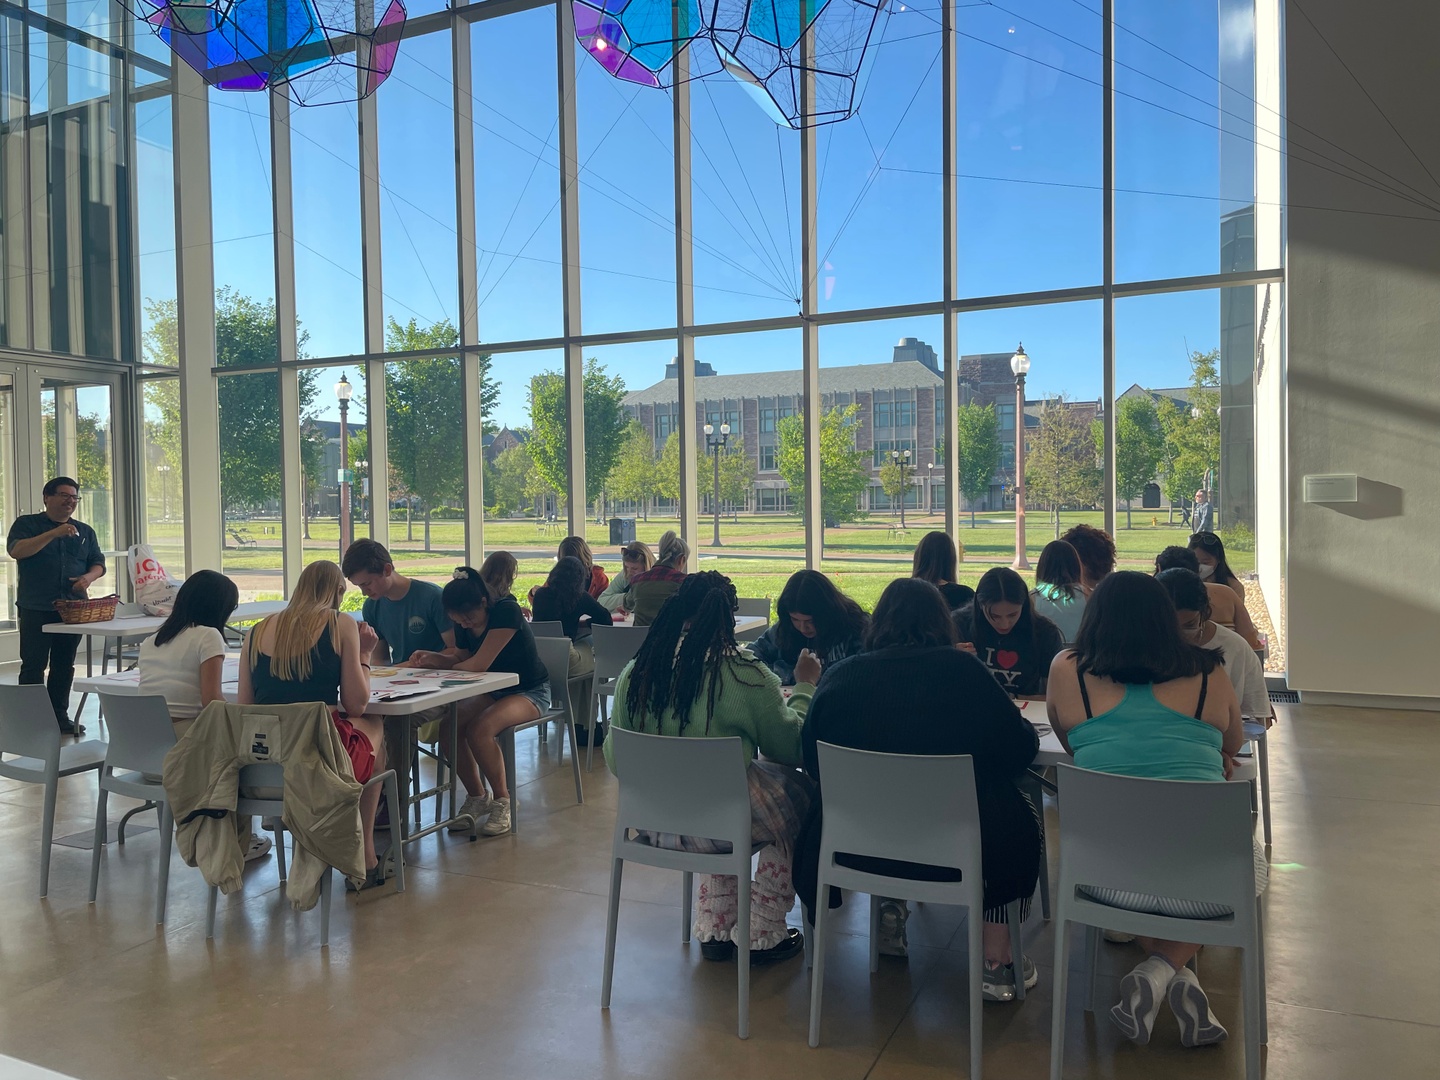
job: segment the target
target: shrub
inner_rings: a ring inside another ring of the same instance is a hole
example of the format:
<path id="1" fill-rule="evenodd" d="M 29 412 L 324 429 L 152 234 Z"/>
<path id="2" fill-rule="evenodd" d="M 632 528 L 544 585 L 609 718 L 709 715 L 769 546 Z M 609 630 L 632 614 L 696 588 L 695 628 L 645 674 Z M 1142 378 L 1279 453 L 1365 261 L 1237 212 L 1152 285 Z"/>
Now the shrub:
<path id="1" fill-rule="evenodd" d="M 1220 535 L 1227 548 L 1239 551 L 1253 552 L 1255 548 L 1255 536 L 1253 530 L 1243 522 L 1239 522 L 1220 531 Z"/>

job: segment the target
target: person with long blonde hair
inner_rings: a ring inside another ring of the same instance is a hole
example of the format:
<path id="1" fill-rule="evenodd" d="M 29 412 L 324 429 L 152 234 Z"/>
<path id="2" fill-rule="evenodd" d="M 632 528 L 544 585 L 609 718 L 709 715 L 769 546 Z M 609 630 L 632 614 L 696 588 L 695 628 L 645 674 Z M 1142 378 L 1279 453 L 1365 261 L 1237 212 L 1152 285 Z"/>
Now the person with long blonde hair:
<path id="1" fill-rule="evenodd" d="M 625 610 L 625 601 L 631 578 L 649 570 L 655 565 L 655 557 L 648 545 L 640 541 L 634 541 L 621 547 L 622 568 L 598 598 L 598 602 L 613 614 L 623 614 Z"/>
<path id="2" fill-rule="evenodd" d="M 286 609 L 259 622 L 247 632 L 242 649 L 238 701 L 242 704 L 274 705 L 319 702 L 331 707 L 333 721 L 349 756 L 355 780 L 363 784 L 385 765 L 384 718 L 365 715 L 371 696 L 367 660 L 379 640 L 374 629 L 339 613 L 347 583 L 338 564 L 320 560 L 303 569 Z M 380 865 L 374 846 L 373 834 L 380 793 L 379 786 L 363 791 L 360 808 L 368 887 L 384 883 L 388 868 Z"/>
<path id="3" fill-rule="evenodd" d="M 593 552 L 584 536 L 573 535 L 563 538 L 557 549 L 557 560 L 572 557 L 579 559 L 585 568 L 587 575 L 586 588 L 592 598 L 598 598 L 609 585 L 610 580 L 604 569 L 595 564 Z"/>
<path id="4" fill-rule="evenodd" d="M 678 591 L 687 574 L 690 550 L 687 542 L 672 530 L 668 530 L 660 537 L 656 561 L 650 569 L 630 576 L 624 607 L 634 613 L 634 626 L 647 626 L 654 622 L 662 605 Z"/>

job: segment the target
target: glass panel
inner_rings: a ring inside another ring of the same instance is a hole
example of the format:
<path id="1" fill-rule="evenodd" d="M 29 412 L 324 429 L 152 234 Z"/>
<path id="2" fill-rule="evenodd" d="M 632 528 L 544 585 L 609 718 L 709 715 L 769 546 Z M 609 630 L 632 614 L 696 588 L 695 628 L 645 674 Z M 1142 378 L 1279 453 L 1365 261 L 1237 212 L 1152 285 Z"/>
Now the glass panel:
<path id="1" fill-rule="evenodd" d="M 13 522 L 19 513 L 18 491 L 21 480 L 17 470 L 17 438 L 14 382 L 11 375 L 0 373 L 0 516 L 7 522 Z M 0 595 L 3 599 L 0 609 L 0 631 L 11 631 L 17 629 L 15 602 L 17 584 L 15 560 L 7 558 L 0 561 Z"/>
<path id="2" fill-rule="evenodd" d="M 796 451 L 801 445 L 801 336 L 798 330 L 701 338 L 696 341 L 697 368 L 695 418 L 675 418 L 691 424 L 696 443 L 697 490 L 700 495 L 700 527 L 692 569 L 717 569 L 733 578 L 740 596 L 777 598 L 790 574 L 804 566 L 804 524 L 800 511 L 807 465 Z M 651 392 L 658 405 L 675 402 L 673 379 L 659 393 Z M 774 432 L 762 432 L 760 409 L 775 409 Z M 761 471 L 761 446 L 770 447 L 774 467 Z M 730 436 L 722 440 L 719 424 L 731 423 Z M 708 440 L 702 428 L 708 420 L 714 428 Z"/>
<path id="3" fill-rule="evenodd" d="M 278 356 L 273 299 L 275 286 L 268 105 L 264 95 L 210 90 L 211 155 L 212 176 L 226 181 L 212 184 L 214 274 L 217 293 L 217 338 L 221 364 L 275 362 Z M 244 329 L 250 336 L 230 337 L 219 325 L 230 312 L 240 321 L 231 330 Z M 236 350 L 230 358 L 223 355 L 229 350 Z"/>
<path id="4" fill-rule="evenodd" d="M 537 379 L 563 370 L 563 353 L 559 350 L 500 354 L 490 357 L 482 374 L 487 405 L 484 426 L 484 544 L 487 553 L 497 550 L 517 550 L 521 572 L 515 590 L 520 597 L 542 582 L 554 560 L 549 554 L 535 554 L 526 559 L 524 549 L 549 549 L 564 532 L 559 520 L 563 479 L 557 480 L 556 457 L 545 450 L 546 466 L 538 467 L 532 454 L 542 446 L 532 441 L 537 405 L 533 392 Z M 557 421 L 543 394 L 538 404 L 539 414 L 550 421 L 540 427 L 552 430 Z"/>
<path id="5" fill-rule="evenodd" d="M 0 264 L 5 278 L 0 289 L 0 344 L 28 345 L 27 255 L 25 240 L 26 213 L 24 143 L 26 137 L 24 121 L 27 104 L 24 92 L 25 62 L 25 29 L 20 19 L 7 9 L 0 16 Z"/>
<path id="6" fill-rule="evenodd" d="M 477 21 L 471 28 L 477 241 L 477 271 L 481 340 L 514 340 L 558 335 L 562 329 L 560 215 L 558 206 L 557 85 L 555 70 L 555 13 L 549 6 L 500 18 Z"/>
<path id="7" fill-rule="evenodd" d="M 134 104 L 136 187 L 136 245 L 141 314 L 142 354 L 145 363 L 173 366 L 179 362 L 174 334 L 176 281 L 172 108 L 169 96 L 144 99 Z"/>
<path id="8" fill-rule="evenodd" d="M 149 379 L 143 383 L 143 439 L 144 531 L 145 539 L 169 574 L 178 578 L 185 573 L 184 539 L 183 463 L 178 378 Z"/>
<path id="9" fill-rule="evenodd" d="M 577 86 L 582 318 L 585 332 L 673 326 L 675 316 L 672 110 L 670 96 L 614 79 L 582 50 L 577 50 Z"/>
<path id="10" fill-rule="evenodd" d="M 354 104 L 347 103 L 315 108 L 298 108 L 291 111 L 295 274 L 297 314 L 305 339 L 302 355 L 323 356 L 355 355 L 365 352 L 359 169 L 358 123 Z"/>
<path id="11" fill-rule="evenodd" d="M 454 131 L 451 42 L 448 30 L 404 40 L 393 73 L 376 97 L 379 120 L 379 161 L 381 189 L 381 244 L 386 318 L 403 325 L 414 319 L 424 326 L 445 321 L 458 326 L 458 254 L 455 219 Z"/>
<path id="12" fill-rule="evenodd" d="M 54 377 L 43 377 L 41 384 L 41 408 L 42 436 L 45 459 L 44 477 L 36 481 L 42 485 L 57 474 L 72 477 L 78 481 L 81 503 L 74 516 L 94 528 L 102 551 L 109 553 L 114 549 L 116 536 L 113 455 L 112 391 L 110 385 L 85 385 Z M 90 586 L 89 595 L 96 597 L 110 595 L 118 590 L 115 560 L 107 554 L 105 575 Z"/>
<path id="13" fill-rule="evenodd" d="M 278 373 L 269 371 L 218 378 L 220 473 L 223 536 L 222 571 L 236 581 L 242 601 L 280 598 L 283 593 L 282 523 L 280 517 L 281 481 L 280 407 Z M 238 325 L 249 328 L 255 338 L 265 339 L 265 317 L 242 313 Z M 268 339 L 274 341 L 274 308 L 269 309 Z M 224 341 L 222 324 L 226 314 L 217 311 L 217 337 Z M 222 349 L 222 367 L 227 358 Z"/>
<path id="14" fill-rule="evenodd" d="M 1092 284 L 1101 282 L 1102 164 L 1102 26 L 1098 8 L 1065 0 L 1034 0 L 1020 16 L 989 5 L 964 5 L 958 12 L 959 119 L 957 149 L 962 175 L 959 181 L 960 295 L 982 296 Z"/>
<path id="15" fill-rule="evenodd" d="M 729 78 L 700 80 L 691 86 L 693 260 L 696 318 L 701 323 L 795 314 L 800 293 L 799 218 L 799 140 L 796 132 L 780 129 L 758 106 L 744 86 Z M 654 167 L 668 171 L 672 163 L 657 156 Z M 673 252 L 667 261 L 660 259 L 654 265 L 674 268 Z"/>
<path id="16" fill-rule="evenodd" d="M 301 406 L 299 425 L 301 474 L 304 491 L 301 516 L 304 562 L 326 559 L 340 561 L 349 542 L 342 534 L 341 509 L 344 494 L 348 494 L 350 513 L 348 540 L 369 536 L 372 510 L 366 410 L 366 380 L 363 366 L 304 368 L 297 373 Z M 337 388 L 343 377 L 352 396 L 342 412 Z M 352 477 L 342 493 L 341 468 L 348 469 Z"/>
<path id="17" fill-rule="evenodd" d="M 1251 211 L 1254 195 L 1253 14 L 1253 0 L 1189 0 L 1157 6 L 1138 0 L 1118 0 L 1116 7 L 1116 275 L 1121 281 L 1213 273 L 1233 267 L 1222 265 L 1216 237 L 1219 224 L 1234 213 Z M 1222 100 L 1222 63 L 1227 87 Z M 1273 130 L 1279 121 L 1272 117 L 1266 126 Z"/>
<path id="18" fill-rule="evenodd" d="M 1022 342 L 1032 364 L 1024 386 L 1024 429 L 1026 449 L 1026 555 L 1033 566 L 1045 544 L 1076 523 L 1103 526 L 1102 485 L 1094 423 L 1099 414 L 1102 370 L 1101 303 L 1095 301 L 966 313 L 961 316 L 960 398 L 968 415 L 947 426 L 947 431 L 985 430 L 983 409 L 994 405 L 1000 449 L 997 466 L 987 479 L 982 470 L 973 474 L 974 497 L 966 496 L 958 541 L 965 549 L 960 579 L 973 587 L 988 566 L 1010 565 L 1015 558 L 1016 386 L 1010 360 Z M 1145 543 L 1133 551 L 1122 549 L 1122 558 L 1144 556 Z M 965 487 L 972 481 L 962 472 Z"/>
<path id="19" fill-rule="evenodd" d="M 464 554 L 464 471 L 463 374 L 459 357 L 438 355 L 386 364 L 386 417 L 390 472 L 390 550 L 406 573 L 443 581 Z M 389 351 L 409 351 L 428 347 L 424 338 L 387 336 Z"/>
<path id="20" fill-rule="evenodd" d="M 820 275 L 819 288 L 823 311 L 940 299 L 942 295 L 942 89 L 940 20 L 942 0 L 921 0 L 893 6 L 881 37 L 871 45 L 869 67 L 861 86 L 863 110 L 848 120 L 819 129 L 816 155 L 824 167 L 818 178 Z M 900 257 L 875 257 L 884 251 Z"/>
<path id="21" fill-rule="evenodd" d="M 824 566 L 841 588 L 869 610 L 892 578 L 907 575 L 915 542 L 928 528 L 943 527 L 943 506 L 937 508 L 926 490 L 935 475 L 944 476 L 935 450 L 942 437 L 935 424 L 943 418 L 943 320 L 939 316 L 821 327 L 821 390 L 825 407 L 846 418 L 853 435 L 854 457 L 821 449 L 833 459 L 822 463 L 822 491 L 834 517 L 826 533 Z"/>

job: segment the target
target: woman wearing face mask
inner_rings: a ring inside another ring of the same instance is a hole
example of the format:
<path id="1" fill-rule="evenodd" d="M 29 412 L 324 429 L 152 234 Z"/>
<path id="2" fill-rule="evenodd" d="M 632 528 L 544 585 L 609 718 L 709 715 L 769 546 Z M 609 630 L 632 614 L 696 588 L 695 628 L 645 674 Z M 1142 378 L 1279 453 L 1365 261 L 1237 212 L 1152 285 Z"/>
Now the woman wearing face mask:
<path id="1" fill-rule="evenodd" d="M 998 567 L 987 571 L 978 584 L 974 602 L 953 615 L 961 648 L 974 652 L 1004 689 L 1013 696 L 1026 697 L 1044 695 L 1047 673 L 1055 656 L 1063 647 L 1062 635 L 1054 623 L 1033 611 L 1028 585 L 1020 575 L 1010 568 Z"/>
<path id="2" fill-rule="evenodd" d="M 1209 618 L 1221 626 L 1238 634 L 1255 650 L 1261 647 L 1259 636 L 1240 596 L 1227 586 L 1208 579 L 1212 571 L 1203 572 L 1195 549 L 1176 546 L 1169 546 L 1162 550 L 1155 560 L 1156 573 L 1176 568 L 1185 569 L 1200 576 L 1208 595 L 1210 606 Z"/>
<path id="3" fill-rule="evenodd" d="M 1176 609 L 1182 636 L 1189 642 L 1220 653 L 1223 667 L 1233 686 L 1240 704 L 1242 716 L 1263 720 L 1271 714 L 1270 700 L 1261 664 L 1254 651 L 1240 635 L 1211 620 L 1209 593 L 1206 586 L 1196 574 L 1187 569 L 1173 568 L 1157 573 L 1156 580 L 1166 588 Z"/>
<path id="4" fill-rule="evenodd" d="M 808 649 L 822 661 L 822 673 L 835 663 L 860 651 L 869 618 L 856 602 L 843 595 L 823 572 L 802 569 L 791 576 L 777 601 L 776 620 L 765 633 L 749 647 L 752 654 L 780 678 L 783 685 L 796 684 L 795 667 L 802 651 Z"/>

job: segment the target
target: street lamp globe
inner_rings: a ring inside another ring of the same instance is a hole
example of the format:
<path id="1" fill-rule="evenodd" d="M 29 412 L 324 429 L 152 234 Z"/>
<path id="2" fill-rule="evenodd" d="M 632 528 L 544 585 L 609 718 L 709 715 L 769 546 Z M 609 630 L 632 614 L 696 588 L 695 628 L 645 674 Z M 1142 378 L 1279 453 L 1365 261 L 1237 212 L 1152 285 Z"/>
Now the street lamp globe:
<path id="1" fill-rule="evenodd" d="M 351 400 L 353 392 L 353 386 L 349 383 L 347 375 L 343 374 L 334 389 L 337 400 L 343 404 L 347 404 Z"/>
<path id="2" fill-rule="evenodd" d="M 728 422 L 720 424 L 720 434 L 725 437 L 728 437 L 731 431 L 731 428 Z"/>
<path id="3" fill-rule="evenodd" d="M 703 427 L 703 432 L 708 437 L 714 434 L 714 424 L 706 423 Z"/>
<path id="4" fill-rule="evenodd" d="M 911 451 L 907 449 L 903 451 L 903 458 L 906 463 L 910 462 L 911 456 Z"/>
<path id="5" fill-rule="evenodd" d="M 899 461 L 900 457 L 900 452 L 897 450 L 892 450 L 891 453 L 892 459 L 897 462 Z"/>
<path id="6" fill-rule="evenodd" d="M 1018 378 L 1027 375 L 1030 369 L 1030 360 L 1021 343 L 1012 357 L 1010 363 L 1013 374 Z"/>

